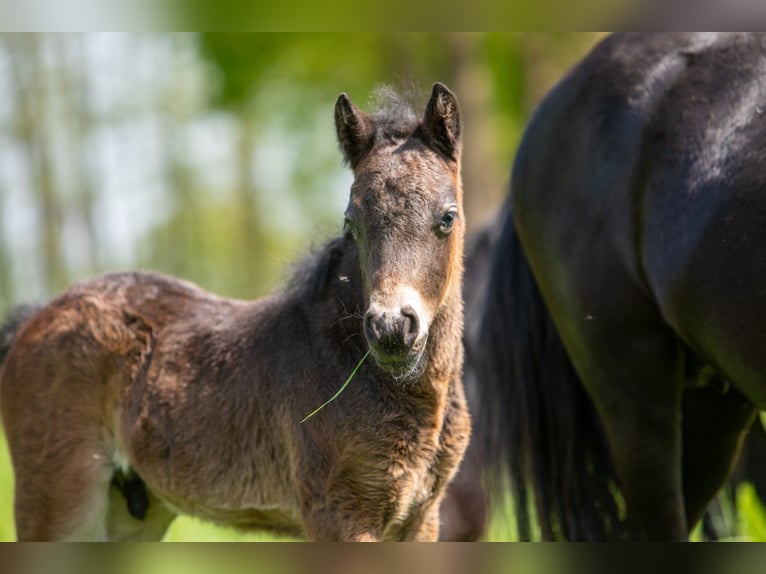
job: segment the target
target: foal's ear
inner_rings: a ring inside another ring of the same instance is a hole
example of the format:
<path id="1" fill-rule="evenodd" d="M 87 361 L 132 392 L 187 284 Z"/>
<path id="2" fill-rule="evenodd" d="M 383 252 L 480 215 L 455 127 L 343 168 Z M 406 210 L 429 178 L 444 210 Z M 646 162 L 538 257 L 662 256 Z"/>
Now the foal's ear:
<path id="1" fill-rule="evenodd" d="M 423 127 L 432 145 L 449 158 L 456 162 L 460 155 L 462 139 L 462 127 L 460 113 L 456 97 L 444 84 L 438 82 L 433 85 L 431 97 L 426 107 L 423 123 Z"/>
<path id="2" fill-rule="evenodd" d="M 346 162 L 354 168 L 369 149 L 374 131 L 374 127 L 372 119 L 357 108 L 346 94 L 342 93 L 337 99 L 335 109 L 335 122 L 337 137 Z"/>

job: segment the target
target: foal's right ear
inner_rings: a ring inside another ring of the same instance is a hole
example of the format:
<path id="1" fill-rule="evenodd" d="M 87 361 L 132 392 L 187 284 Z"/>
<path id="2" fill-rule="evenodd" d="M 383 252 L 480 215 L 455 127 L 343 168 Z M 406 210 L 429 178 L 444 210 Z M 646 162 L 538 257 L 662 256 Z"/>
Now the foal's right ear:
<path id="1" fill-rule="evenodd" d="M 372 142 L 374 131 L 373 120 L 353 104 L 347 94 L 341 93 L 337 100 L 335 108 L 335 122 L 337 137 L 346 162 L 354 168 L 369 149 Z"/>

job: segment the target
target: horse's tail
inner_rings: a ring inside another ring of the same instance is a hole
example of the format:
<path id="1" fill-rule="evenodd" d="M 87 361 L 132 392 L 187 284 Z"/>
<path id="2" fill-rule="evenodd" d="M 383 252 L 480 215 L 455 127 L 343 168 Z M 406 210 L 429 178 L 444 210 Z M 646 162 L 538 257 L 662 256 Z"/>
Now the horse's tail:
<path id="1" fill-rule="evenodd" d="M 0 365 L 1 367 L 13 343 L 19 330 L 40 308 L 38 305 L 23 304 L 14 308 L 0 328 Z"/>
<path id="2" fill-rule="evenodd" d="M 599 419 L 572 366 L 535 282 L 514 225 L 508 202 L 499 235 L 494 241 L 493 254 L 484 294 L 486 298 L 476 335 L 469 340 L 469 352 L 478 369 L 480 397 L 476 439 L 482 441 L 486 476 L 493 500 L 506 493 L 509 479 L 519 538 L 529 540 L 536 534 L 531 514 L 533 508 L 540 536 L 547 540 L 605 540 L 621 538 L 622 524 L 611 460 Z"/>

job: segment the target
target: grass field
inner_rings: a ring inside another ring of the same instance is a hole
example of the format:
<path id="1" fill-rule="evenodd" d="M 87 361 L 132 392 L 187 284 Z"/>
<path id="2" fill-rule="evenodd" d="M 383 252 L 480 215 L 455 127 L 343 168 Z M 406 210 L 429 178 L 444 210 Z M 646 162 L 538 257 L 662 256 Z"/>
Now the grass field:
<path id="1" fill-rule="evenodd" d="M 766 541 L 766 510 L 750 484 L 744 484 L 739 487 L 736 494 L 736 500 L 719 499 L 721 519 L 726 521 L 727 527 L 731 533 L 731 540 Z M 173 523 L 166 536 L 166 541 L 191 541 L 195 542 L 210 541 L 291 541 L 293 540 L 262 534 L 245 534 L 229 529 L 223 528 L 188 517 L 179 517 Z M 13 473 L 4 436 L 0 433 L 0 541 L 15 541 L 15 531 L 13 523 Z M 501 516 L 510 516 L 510 502 L 507 502 L 506 512 L 498 512 L 491 522 L 486 541 L 508 541 L 515 539 L 515 529 L 508 519 L 504 520 Z M 698 527 L 691 539 L 699 540 L 701 535 Z"/>

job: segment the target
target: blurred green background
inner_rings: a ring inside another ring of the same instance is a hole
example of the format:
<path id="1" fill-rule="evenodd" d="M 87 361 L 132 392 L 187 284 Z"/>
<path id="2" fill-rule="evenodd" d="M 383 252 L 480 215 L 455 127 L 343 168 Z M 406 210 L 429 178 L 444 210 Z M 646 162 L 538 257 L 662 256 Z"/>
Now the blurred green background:
<path id="1" fill-rule="evenodd" d="M 73 282 L 103 271 L 145 267 L 184 277 L 212 291 L 233 297 L 254 298 L 278 288 L 298 254 L 339 232 L 351 177 L 341 160 L 334 136 L 333 107 L 338 93 L 345 91 L 364 110 L 377 85 L 384 83 L 413 90 L 425 99 L 434 80 L 446 83 L 459 97 L 465 125 L 463 176 L 469 232 L 478 228 L 503 199 L 514 151 L 527 119 L 541 97 L 602 35 L 594 33 L 431 34 L 0 34 L 0 316 L 24 300 L 43 302 Z M 14 540 L 12 516 L 12 473 L 4 440 L 0 440 L 0 540 Z M 167 536 L 171 540 L 221 540 L 254 539 L 187 519 L 178 519 Z M 510 525 L 494 523 L 489 539 L 507 539 Z M 757 500 L 745 493 L 744 499 L 764 526 Z"/>
<path id="2" fill-rule="evenodd" d="M 465 122 L 464 176 L 469 224 L 479 223 L 503 197 L 516 142 L 539 97 L 598 39 L 598 34 L 516 34 L 170 34 L 0 35 L 0 315 L 20 301 L 44 301 L 74 281 L 105 270 L 146 267 L 182 276 L 223 295 L 251 298 L 270 292 L 283 276 L 285 265 L 308 247 L 339 231 L 351 176 L 342 163 L 335 139 L 332 110 L 339 92 L 347 92 L 361 109 L 368 109 L 375 86 L 384 83 L 419 92 L 424 104 L 434 80 L 446 83 L 458 94 Z"/>

